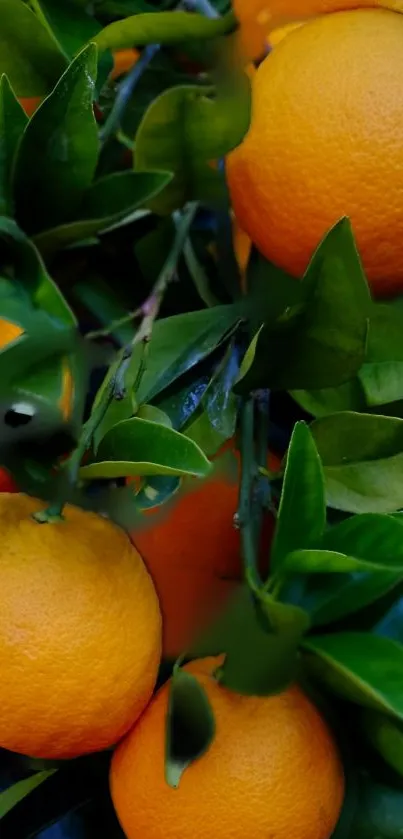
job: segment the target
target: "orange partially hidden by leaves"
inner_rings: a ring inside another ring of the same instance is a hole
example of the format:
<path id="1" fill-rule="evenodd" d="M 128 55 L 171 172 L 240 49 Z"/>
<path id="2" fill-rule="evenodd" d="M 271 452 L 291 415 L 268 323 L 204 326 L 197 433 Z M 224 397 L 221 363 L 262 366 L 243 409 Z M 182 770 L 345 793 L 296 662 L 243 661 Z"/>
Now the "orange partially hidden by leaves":
<path id="1" fill-rule="evenodd" d="M 39 96 L 35 97 L 28 97 L 20 98 L 20 103 L 27 116 L 30 117 L 33 115 L 41 103 L 43 98 Z"/>
<path id="2" fill-rule="evenodd" d="M 243 575 L 240 548 L 240 534 L 234 522 L 238 504 L 239 482 L 239 457 L 227 445 L 216 458 L 213 475 L 203 481 L 190 479 L 171 501 L 144 514 L 144 524 L 130 534 L 153 578 L 159 598 L 163 619 L 163 651 L 166 657 L 175 657 L 184 651 L 192 641 L 196 632 L 214 616 L 237 586 Z M 273 529 L 273 518 L 267 514 L 263 535 L 262 571 L 267 572 L 269 547 Z M 280 461 L 272 454 L 269 467 L 274 471 L 280 467 Z"/>
<path id="3" fill-rule="evenodd" d="M 4 468 L 0 468 L 0 493 L 11 493 L 18 492 L 18 489 L 10 473 Z"/>
<path id="4" fill-rule="evenodd" d="M 0 558 L 1 580 L 0 641 L 0 747 L 40 758 L 68 758 L 104 749 L 116 743 L 128 730 L 150 700 L 158 671 L 161 647 L 161 617 L 154 586 L 141 558 L 123 531 L 105 519 L 71 506 L 65 508 L 63 522 L 38 524 L 31 515 L 45 506 L 42 502 L 22 494 L 2 493 L 0 497 Z"/>
<path id="5" fill-rule="evenodd" d="M 131 70 L 133 66 L 137 63 L 140 53 L 138 50 L 133 48 L 134 49 L 128 49 L 118 50 L 113 53 L 113 70 L 112 70 L 109 78 L 116 79 Z"/>
<path id="6" fill-rule="evenodd" d="M 403 169 L 401 164 L 403 127 L 403 15 L 381 9 L 340 12 L 323 16 L 301 26 L 286 37 L 260 65 L 253 80 L 253 114 L 250 129 L 243 142 L 227 157 L 227 175 L 233 207 L 239 223 L 259 249 L 269 260 L 296 277 L 302 276 L 314 251 L 329 228 L 345 215 L 350 217 L 364 267 L 373 291 L 379 297 L 401 292 L 403 287 Z"/>
<path id="7" fill-rule="evenodd" d="M 214 714 L 216 727 L 215 738 L 205 754 L 185 768 L 177 790 L 168 786 L 164 777 L 165 733 L 169 693 L 169 683 L 158 692 L 135 727 L 116 750 L 111 767 L 111 789 L 114 805 L 127 839 L 252 839 L 330 839 L 339 817 L 344 795 L 344 775 L 339 753 L 330 729 L 308 697 L 295 685 L 278 695 L 263 698 L 239 695 L 221 687 L 212 675 L 219 661 L 215 659 L 203 659 L 187 665 L 184 669 L 194 675 L 206 692 Z"/>

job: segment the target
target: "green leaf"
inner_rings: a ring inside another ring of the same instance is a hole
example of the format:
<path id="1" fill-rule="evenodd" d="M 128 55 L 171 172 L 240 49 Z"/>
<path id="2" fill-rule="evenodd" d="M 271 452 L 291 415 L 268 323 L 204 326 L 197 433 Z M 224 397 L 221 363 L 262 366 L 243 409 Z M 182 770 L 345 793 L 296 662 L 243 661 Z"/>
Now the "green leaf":
<path id="1" fill-rule="evenodd" d="M 220 17 L 216 19 L 209 19 L 199 14 L 176 11 L 134 15 L 110 24 L 106 27 L 93 39 L 97 44 L 100 51 L 108 49 L 115 50 L 155 43 L 166 45 L 178 43 L 192 39 L 209 39 L 227 34 L 233 26 L 233 20 L 225 17 Z"/>
<path id="2" fill-rule="evenodd" d="M 223 191 L 223 176 L 208 162 L 217 160 L 241 142 L 249 126 L 250 118 L 250 84 L 246 75 L 233 80 L 232 88 L 218 89 L 214 98 L 210 98 L 199 85 L 183 85 L 170 88 L 154 100 L 145 114 L 136 134 L 134 158 L 136 169 L 166 169 L 175 173 L 173 183 L 151 204 L 152 210 L 167 215 L 190 199 L 216 203 Z"/>
<path id="3" fill-rule="evenodd" d="M 292 551 L 283 561 L 282 568 L 285 574 L 322 574 L 366 572 L 372 572 L 381 571 L 387 568 L 398 572 L 399 579 L 403 578 L 403 555 L 399 561 L 392 557 L 388 557 L 377 562 L 365 560 L 339 552 L 314 549 Z"/>
<path id="4" fill-rule="evenodd" d="M 43 783 L 57 771 L 55 769 L 35 773 L 29 777 L 19 781 L 10 787 L 0 793 L 0 820 L 13 808 L 32 791 L 37 787 Z"/>
<path id="5" fill-rule="evenodd" d="M 238 372 L 238 352 L 234 346 L 230 345 L 221 362 L 214 373 L 206 390 L 201 400 L 200 407 L 195 417 L 185 430 L 186 435 L 200 446 L 207 455 L 213 455 L 223 443 L 234 435 L 236 427 L 238 402 L 237 398 L 232 391 L 232 387 Z"/>
<path id="6" fill-rule="evenodd" d="M 366 772 L 361 781 L 359 792 L 358 803 L 350 833 L 348 835 L 349 839 L 401 839 L 403 819 L 403 794 L 401 790 L 376 783 L 375 784 Z M 340 839 L 345 839 L 341 834 Z"/>
<path id="7" fill-rule="evenodd" d="M 153 405 L 147 404 L 143 404 L 139 409 L 137 413 L 137 418 L 146 420 L 172 428 L 172 424 L 170 419 L 168 415 L 157 407 Z"/>
<path id="8" fill-rule="evenodd" d="M 17 147 L 28 120 L 26 115 L 15 96 L 7 78 L 4 74 L 0 80 L 0 215 L 11 215 L 13 208 L 11 181 L 12 181 L 12 170 Z"/>
<path id="9" fill-rule="evenodd" d="M 400 305 L 393 304 L 373 304 L 371 311 L 366 363 L 361 368 L 358 374 L 368 406 L 382 405 L 403 399 L 403 311 Z"/>
<path id="10" fill-rule="evenodd" d="M 364 564 L 362 568 L 343 573 L 316 575 L 305 578 L 299 588 L 299 601 L 311 616 L 312 622 L 316 625 L 324 625 L 334 622 L 369 605 L 397 586 L 401 578 L 399 567 L 403 561 L 403 547 L 399 523 L 387 516 L 370 514 L 352 517 L 326 531 L 319 544 L 322 551 L 340 554 L 360 561 Z M 376 569 L 364 568 L 368 564 L 375 566 L 383 566 L 384 570 Z"/>
<path id="11" fill-rule="evenodd" d="M 14 277 L 13 281 L 26 291 L 34 306 L 45 311 L 50 315 L 58 319 L 67 325 L 75 326 L 76 320 L 61 292 L 48 273 L 40 255 L 31 241 L 20 229 L 14 221 L 5 217 L 0 217 L 0 266 L 3 261 L 7 265 L 12 264 Z"/>
<path id="12" fill-rule="evenodd" d="M 280 317 L 275 326 L 265 326 L 258 338 L 254 360 L 238 388 L 244 392 L 263 387 L 292 390 L 329 388 L 340 385 L 353 377 L 362 365 L 365 357 L 370 301 L 368 289 L 348 219 L 344 218 L 331 229 L 317 250 L 300 285 L 304 300 L 290 306 Z"/>
<path id="13" fill-rule="evenodd" d="M 0 18 L 1 22 L 0 37 L 0 74 L 6 73 L 15 92 L 18 97 L 30 97 L 46 95 L 54 85 L 66 67 L 66 59 L 56 43 L 23 0 L 0 0 Z"/>
<path id="14" fill-rule="evenodd" d="M 45 231 L 34 237 L 35 244 L 41 252 L 47 257 L 64 248 L 102 232 L 130 216 L 138 207 L 143 206 L 153 196 L 158 194 L 172 179 L 171 173 L 167 172 L 122 172 L 114 173 L 96 181 L 86 192 L 83 197 L 83 201 L 77 212 L 80 219 Z"/>
<path id="15" fill-rule="evenodd" d="M 181 375 L 191 369 L 223 342 L 234 330 L 239 322 L 241 312 L 235 304 L 219 306 L 212 309 L 186 313 L 159 320 L 154 324 L 151 341 L 148 348 L 147 365 L 137 395 L 138 404 L 151 401 L 156 395 L 164 390 Z M 137 357 L 141 355 L 141 348 L 137 346 L 134 353 Z"/>
<path id="16" fill-rule="evenodd" d="M 265 696 L 283 690 L 295 677 L 298 662 L 297 651 L 300 640 L 309 625 L 309 618 L 303 610 L 297 607 L 276 602 L 270 595 L 262 593 L 257 600 L 247 585 L 242 585 L 236 592 L 218 617 L 196 642 L 191 653 L 197 656 L 214 655 L 225 653 L 226 657 L 220 673 L 220 683 L 240 694 Z"/>
<path id="17" fill-rule="evenodd" d="M 403 449 L 403 419 L 372 414 L 357 413 L 346 411 L 329 415 L 313 422 L 310 427 L 324 466 L 335 466 L 387 458 L 400 453 Z"/>
<path id="18" fill-rule="evenodd" d="M 397 723 L 384 714 L 377 711 L 366 709 L 362 714 L 359 721 L 368 740 L 371 744 L 379 753 L 385 762 L 401 775 L 403 775 L 403 726 Z"/>
<path id="19" fill-rule="evenodd" d="M 166 724 L 165 778 L 168 785 L 175 789 L 179 786 L 181 777 L 186 768 L 194 761 L 205 753 L 213 741 L 215 734 L 215 721 L 213 712 L 206 692 L 202 685 L 194 675 L 182 669 L 177 669 L 171 679 L 168 710 Z"/>
<path id="20" fill-rule="evenodd" d="M 299 421 L 294 428 L 288 452 L 278 516 L 271 554 L 271 568 L 273 572 L 281 571 L 282 563 L 288 554 L 294 550 L 314 546 L 323 534 L 325 523 L 325 513 L 324 484 L 321 463 L 316 447 L 309 429 L 305 423 Z"/>
<path id="21" fill-rule="evenodd" d="M 132 475 L 192 475 L 203 478 L 209 474 L 211 467 L 210 463 L 198 446 L 181 433 L 157 423 L 135 417 L 118 423 L 107 432 L 101 441 L 97 454 L 97 460 L 80 470 L 80 476 L 85 479 L 127 476 Z"/>
<path id="22" fill-rule="evenodd" d="M 93 103 L 96 75 L 96 48 L 91 44 L 78 55 L 62 76 L 52 93 L 42 104 L 32 117 L 23 136 L 17 155 L 14 180 L 15 199 L 18 219 L 27 232 L 36 233 L 72 218 L 93 179 L 97 163 L 99 144 L 97 127 L 93 111 Z"/>
<path id="23" fill-rule="evenodd" d="M 343 466 L 330 466 L 325 468 L 327 504 L 333 508 L 353 513 L 375 512 L 380 513 L 391 513 L 403 507 L 403 454 L 398 454 L 394 456 L 371 461 L 364 461 Z"/>
<path id="24" fill-rule="evenodd" d="M 403 646 L 391 640 L 364 633 L 345 632 L 323 636 L 316 636 L 306 639 L 302 644 L 309 654 L 308 664 L 314 676 L 335 693 L 360 705 L 387 713 L 393 717 L 403 720 Z"/>
<path id="25" fill-rule="evenodd" d="M 292 390 L 291 395 L 300 406 L 306 411 L 316 417 L 320 417 L 335 413 L 339 411 L 360 411 L 365 412 L 367 406 L 362 387 L 357 377 L 335 388 L 327 388 L 320 390 Z"/>

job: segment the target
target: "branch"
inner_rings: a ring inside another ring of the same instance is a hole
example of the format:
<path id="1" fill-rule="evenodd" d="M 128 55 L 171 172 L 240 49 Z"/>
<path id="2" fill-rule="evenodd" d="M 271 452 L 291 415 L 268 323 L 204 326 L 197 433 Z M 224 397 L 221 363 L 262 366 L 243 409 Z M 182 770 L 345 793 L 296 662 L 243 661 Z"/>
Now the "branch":
<path id="1" fill-rule="evenodd" d="M 118 131 L 124 113 L 136 86 L 144 72 L 148 67 L 160 48 L 160 44 L 151 44 L 144 48 L 139 59 L 129 72 L 120 85 L 112 108 L 104 125 L 101 129 L 99 133 L 101 144 L 103 145 Z"/>

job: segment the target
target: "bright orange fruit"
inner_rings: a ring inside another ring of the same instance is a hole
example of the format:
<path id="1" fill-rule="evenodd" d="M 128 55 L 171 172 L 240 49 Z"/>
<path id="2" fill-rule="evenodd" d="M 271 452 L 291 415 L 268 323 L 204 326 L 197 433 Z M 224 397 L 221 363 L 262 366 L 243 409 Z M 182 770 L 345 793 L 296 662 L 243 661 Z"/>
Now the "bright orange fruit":
<path id="1" fill-rule="evenodd" d="M 205 754 L 185 769 L 177 789 L 168 786 L 164 777 L 165 731 L 169 692 L 169 682 L 157 693 L 134 728 L 116 750 L 111 767 L 111 793 L 118 817 L 128 839 L 270 839 L 330 839 L 339 817 L 344 795 L 344 776 L 338 749 L 329 727 L 309 698 L 295 685 L 278 695 L 264 698 L 238 695 L 220 686 L 212 675 L 217 666 L 218 659 L 206 659 L 191 663 L 185 669 L 194 674 L 208 695 L 216 721 L 216 736 Z"/>
<path id="2" fill-rule="evenodd" d="M 161 617 L 157 597 L 150 577 L 141 559 L 124 532 L 106 519 L 71 506 L 65 507 L 63 523 L 38 524 L 31 514 L 45 506 L 42 502 L 24 495 L 2 493 L 0 497 L 1 542 L 0 547 L 0 577 L 1 599 L 0 624 L 0 747 L 40 758 L 68 758 L 104 749 L 116 743 L 128 730 L 147 705 L 154 689 L 161 653 Z"/>
<path id="3" fill-rule="evenodd" d="M 376 296 L 387 296 L 403 290 L 403 169 L 402 164 L 403 108 L 403 15 L 381 9 L 349 11 L 326 15 L 299 27 L 285 38 L 261 64 L 253 80 L 253 106 L 250 130 L 241 144 L 227 159 L 227 175 L 234 209 L 240 225 L 266 257 L 293 275 L 301 276 L 323 235 L 342 215 L 350 217 L 368 279 Z"/>

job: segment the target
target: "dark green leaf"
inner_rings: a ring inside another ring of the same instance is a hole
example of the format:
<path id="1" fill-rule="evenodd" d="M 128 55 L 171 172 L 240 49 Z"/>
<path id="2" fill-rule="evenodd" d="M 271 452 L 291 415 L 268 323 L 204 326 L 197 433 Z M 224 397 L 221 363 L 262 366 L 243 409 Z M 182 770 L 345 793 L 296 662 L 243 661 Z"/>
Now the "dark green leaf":
<path id="1" fill-rule="evenodd" d="M 302 643 L 309 654 L 308 664 L 313 674 L 333 692 L 360 705 L 387 713 L 403 721 L 403 646 L 391 640 L 364 633 L 345 633 L 310 637 Z"/>
<path id="2" fill-rule="evenodd" d="M 403 454 L 398 454 L 394 456 L 372 461 L 365 461 L 358 463 L 351 463 L 344 466 L 330 466 L 325 468 L 327 504 L 333 508 L 353 513 L 375 512 L 380 513 L 391 513 L 403 507 Z"/>
<path id="3" fill-rule="evenodd" d="M 53 775 L 56 770 L 49 770 L 38 772 L 25 779 L 22 780 L 0 793 L 0 820 L 14 807 L 34 789 L 46 781 L 49 777 Z"/>
<path id="4" fill-rule="evenodd" d="M 333 551 L 309 549 L 294 551 L 287 555 L 282 565 L 285 574 L 331 574 L 336 573 L 340 574 L 360 572 L 375 572 L 387 569 L 398 571 L 399 578 L 403 578 L 403 555 L 399 561 L 392 557 L 373 562 Z"/>
<path id="5" fill-rule="evenodd" d="M 48 257 L 55 252 L 80 241 L 102 232 L 128 217 L 147 202 L 151 196 L 158 194 L 172 179 L 170 172 L 149 172 L 125 172 L 113 173 L 95 182 L 84 194 L 82 205 L 76 210 L 80 220 L 75 221 L 52 228 L 34 237 L 35 244 L 42 253 Z"/>
<path id="6" fill-rule="evenodd" d="M 0 74 L 6 73 L 18 97 L 31 97 L 45 95 L 49 92 L 65 69 L 67 62 L 57 44 L 32 11 L 22 0 L 0 0 Z"/>
<path id="7" fill-rule="evenodd" d="M 234 329 L 239 321 L 239 308 L 235 305 L 228 305 L 166 318 L 155 323 L 148 351 L 147 366 L 137 394 L 138 405 L 151 401 L 156 395 L 164 390 L 181 375 L 192 368 L 215 349 Z M 141 355 L 141 347 L 136 347 L 135 356 Z"/>
<path id="8" fill-rule="evenodd" d="M 95 316 L 101 326 L 110 327 L 111 322 L 120 320 L 128 316 L 129 312 L 115 291 L 100 274 L 86 272 L 86 278 L 74 284 L 73 293 L 74 299 L 80 303 Z M 122 345 L 128 344 L 133 338 L 136 331 L 132 321 L 128 320 L 112 330 L 111 335 Z"/>
<path id="9" fill-rule="evenodd" d="M 104 28 L 94 39 L 100 50 L 110 49 L 114 50 L 128 48 L 134 45 L 141 46 L 154 43 L 158 43 L 166 45 L 178 43 L 192 39 L 208 39 L 222 35 L 230 31 L 233 25 L 233 19 L 221 18 L 209 19 L 202 15 L 178 11 L 135 15 L 115 22 Z"/>
<path id="10" fill-rule="evenodd" d="M 216 194 L 223 190 L 223 176 L 210 164 L 239 144 L 248 129 L 250 120 L 250 99 L 249 80 L 243 75 L 230 89 L 218 90 L 215 98 L 210 98 L 200 86 L 192 85 L 177 86 L 164 92 L 150 105 L 139 127 L 136 137 L 134 158 L 136 169 L 165 169 L 176 173 L 173 182 L 151 205 L 154 210 L 161 213 L 169 213 L 189 199 L 196 199 L 215 202 Z"/>
<path id="11" fill-rule="evenodd" d="M 17 146 L 28 120 L 24 112 L 14 94 L 7 77 L 3 75 L 0 80 L 0 215 L 12 215 L 12 190 L 11 186 L 13 165 Z"/>
<path id="12" fill-rule="evenodd" d="M 215 372 L 202 398 L 200 407 L 195 417 L 185 431 L 186 435 L 200 446 L 204 452 L 210 456 L 215 453 L 222 444 L 233 436 L 235 432 L 237 417 L 238 399 L 232 391 L 233 384 L 238 373 L 238 351 L 231 344 L 224 357 Z"/>
<path id="13" fill-rule="evenodd" d="M 31 241 L 20 229 L 14 221 L 5 217 L 0 217 L 0 265 L 3 260 L 6 265 L 12 264 L 13 269 L 14 282 L 19 284 L 28 294 L 33 305 L 43 310 L 53 317 L 60 319 L 66 325 L 74 326 L 76 321 L 74 316 L 63 296 L 47 271 L 40 255 Z"/>
<path id="14" fill-rule="evenodd" d="M 246 584 L 233 595 L 225 609 L 209 629 L 197 641 L 191 652 L 197 656 L 226 653 L 226 657 L 220 677 L 221 683 L 237 692 L 242 694 L 263 696 L 283 690 L 295 676 L 297 664 L 297 648 L 303 633 L 308 629 L 309 618 L 303 610 L 296 607 L 275 602 L 268 594 L 262 593 L 262 599 L 257 600 Z"/>
<path id="15" fill-rule="evenodd" d="M 329 232 L 314 255 L 301 284 L 304 302 L 291 305 L 278 320 L 275 328 L 267 326 L 260 332 L 252 365 L 237 388 L 245 392 L 256 388 L 269 387 L 276 389 L 318 389 L 338 386 L 352 378 L 362 365 L 365 355 L 370 304 L 369 294 L 348 218 L 342 219 Z"/>
<path id="16" fill-rule="evenodd" d="M 29 122 L 18 151 L 15 170 L 14 184 L 17 215 L 24 229 L 30 233 L 36 233 L 71 219 L 92 181 L 97 163 L 99 144 L 97 127 L 93 111 L 93 102 L 97 69 L 95 47 L 90 45 L 78 55 L 63 75 L 51 94 L 42 104 Z"/>
<path id="17" fill-rule="evenodd" d="M 403 819 L 403 791 L 396 789 L 376 784 L 365 777 L 359 797 L 359 805 L 356 812 L 349 839 L 401 839 Z"/>
<path id="18" fill-rule="evenodd" d="M 341 411 L 365 411 L 367 406 L 363 390 L 358 378 L 355 378 L 335 388 L 327 388 L 320 390 L 294 390 L 290 393 L 296 401 L 302 408 L 315 417 L 321 417 Z"/>
<path id="19" fill-rule="evenodd" d="M 302 422 L 298 422 L 294 429 L 288 452 L 282 492 L 271 557 L 271 568 L 273 572 L 281 571 L 282 562 L 291 551 L 314 546 L 323 534 L 325 523 L 325 507 L 323 475 L 320 459 L 308 426 Z"/>
<path id="20" fill-rule="evenodd" d="M 205 477 L 209 473 L 211 465 L 199 447 L 185 436 L 163 425 L 134 417 L 118 423 L 107 432 L 101 441 L 97 453 L 97 460 L 81 469 L 80 476 L 85 479 L 127 476 L 132 475 L 193 475 L 197 477 Z"/>
<path id="21" fill-rule="evenodd" d="M 215 718 L 206 691 L 194 675 L 179 668 L 174 674 L 171 681 L 168 711 L 166 725 L 166 742 L 165 775 L 167 783 L 175 789 L 179 786 L 181 777 L 186 768 L 195 760 L 203 755 L 212 743 L 215 733 Z"/>
<path id="22" fill-rule="evenodd" d="M 403 311 L 400 305 L 393 304 L 374 304 L 371 309 L 368 345 L 366 360 L 358 375 L 369 406 L 381 405 L 403 399 Z"/>
<path id="23" fill-rule="evenodd" d="M 360 720 L 363 729 L 367 738 L 371 744 L 379 753 L 388 765 L 401 775 L 403 775 L 403 726 L 384 714 L 377 711 L 366 709 L 362 714 Z"/>
<path id="24" fill-rule="evenodd" d="M 68 60 L 73 59 L 76 53 L 98 34 L 102 28 L 95 18 L 90 16 L 84 7 L 80 7 L 74 2 L 60 2 L 60 0 L 31 0 L 37 14 L 46 29 L 50 31 L 57 44 Z"/>
<path id="25" fill-rule="evenodd" d="M 400 453 L 403 449 L 403 420 L 393 417 L 389 417 L 372 414 L 356 413 L 347 411 L 332 414 L 317 420 L 310 427 L 324 466 L 336 466 L 388 458 Z"/>

